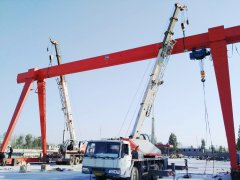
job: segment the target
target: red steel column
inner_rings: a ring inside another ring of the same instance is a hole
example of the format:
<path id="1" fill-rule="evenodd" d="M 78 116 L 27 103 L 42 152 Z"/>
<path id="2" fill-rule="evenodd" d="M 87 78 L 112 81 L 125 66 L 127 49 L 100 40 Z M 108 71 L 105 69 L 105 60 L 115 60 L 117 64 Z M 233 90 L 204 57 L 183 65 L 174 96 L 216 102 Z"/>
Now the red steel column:
<path id="1" fill-rule="evenodd" d="M 43 157 L 46 157 L 46 146 L 47 148 L 46 139 L 46 95 L 45 80 L 39 80 L 38 83 L 38 91 L 39 107 L 40 119 L 41 133 L 41 137 L 42 147 Z"/>
<path id="2" fill-rule="evenodd" d="M 209 29 L 209 35 L 210 45 L 213 61 L 218 89 L 221 104 L 222 112 L 225 128 L 228 145 L 229 152 L 230 156 L 231 166 L 232 170 L 237 168 L 237 159 L 236 146 L 234 128 L 233 112 L 232 107 L 230 81 L 228 64 L 227 49 L 227 43 L 225 39 L 224 26 L 219 26 L 221 27 L 213 28 Z"/>
<path id="3" fill-rule="evenodd" d="M 13 115 L 10 123 L 8 129 L 4 138 L 4 140 L 1 147 L 1 152 L 3 152 L 5 151 L 11 136 L 14 129 L 16 125 L 16 123 L 19 117 L 22 110 L 24 104 L 29 93 L 32 86 L 32 80 L 28 80 L 30 81 L 26 82 L 24 86 L 18 102 Z"/>

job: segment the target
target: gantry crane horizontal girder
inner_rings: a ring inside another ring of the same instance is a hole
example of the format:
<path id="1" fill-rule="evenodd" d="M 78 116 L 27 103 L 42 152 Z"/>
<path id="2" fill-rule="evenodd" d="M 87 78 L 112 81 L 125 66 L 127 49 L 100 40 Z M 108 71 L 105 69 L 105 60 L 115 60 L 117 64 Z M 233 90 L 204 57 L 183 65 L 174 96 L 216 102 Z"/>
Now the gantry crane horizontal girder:
<path id="1" fill-rule="evenodd" d="M 162 43 L 156 43 L 149 45 L 140 47 L 122 51 L 90 58 L 76 61 L 54 66 L 41 69 L 36 69 L 33 71 L 26 72 L 18 74 L 17 79 L 17 83 L 23 83 L 29 80 L 29 79 L 34 80 L 39 80 L 58 76 L 63 75 L 76 73 L 91 70 L 113 66 L 128 63 L 149 59 L 156 57 L 160 48 L 162 47 Z M 185 43 L 183 45 L 183 38 L 176 39 L 177 43 L 175 45 L 173 49 L 172 54 L 177 54 L 185 52 L 186 50 L 190 51 L 194 48 L 199 49 L 203 47 L 209 48 L 211 42 L 216 41 L 222 37 L 218 34 L 215 35 L 215 37 L 209 37 L 209 33 L 204 33 L 196 35 L 189 36 L 184 39 Z M 231 44 L 236 43 L 240 41 L 240 26 L 233 27 L 224 29 L 224 38 L 227 44 Z"/>

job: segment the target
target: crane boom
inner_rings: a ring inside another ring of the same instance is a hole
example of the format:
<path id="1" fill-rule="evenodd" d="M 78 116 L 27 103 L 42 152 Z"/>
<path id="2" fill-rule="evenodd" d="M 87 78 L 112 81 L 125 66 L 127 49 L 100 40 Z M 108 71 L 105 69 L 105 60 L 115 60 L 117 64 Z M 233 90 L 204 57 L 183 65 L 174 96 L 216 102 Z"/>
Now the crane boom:
<path id="1" fill-rule="evenodd" d="M 162 79 L 170 56 L 174 45 L 176 42 L 173 38 L 173 31 L 176 21 L 177 23 L 178 18 L 177 18 L 180 11 L 186 9 L 186 6 L 181 5 L 177 3 L 176 2 L 174 12 L 171 18 L 170 17 L 170 22 L 167 30 L 164 37 L 163 41 L 162 46 L 159 50 L 156 61 L 154 67 L 150 76 L 149 82 L 145 91 L 142 102 L 140 105 L 140 108 L 130 137 L 137 138 L 140 136 L 141 131 L 145 118 L 149 116 L 151 111 L 152 106 L 158 90 L 158 86 L 162 84 L 163 83 Z"/>
<path id="2" fill-rule="evenodd" d="M 76 141 L 76 136 L 73 121 L 72 111 L 71 109 L 70 100 L 68 92 L 67 83 L 64 75 L 62 75 L 57 78 L 57 82 L 60 95 L 62 107 L 62 111 L 63 110 L 66 123 L 67 130 L 69 131 L 70 140 Z M 61 56 L 59 52 L 58 43 L 57 41 L 54 41 L 50 39 L 50 42 L 54 45 L 56 53 L 56 56 L 58 64 L 59 65 L 62 63 Z M 63 135 L 63 142 L 64 140 L 64 133 Z"/>

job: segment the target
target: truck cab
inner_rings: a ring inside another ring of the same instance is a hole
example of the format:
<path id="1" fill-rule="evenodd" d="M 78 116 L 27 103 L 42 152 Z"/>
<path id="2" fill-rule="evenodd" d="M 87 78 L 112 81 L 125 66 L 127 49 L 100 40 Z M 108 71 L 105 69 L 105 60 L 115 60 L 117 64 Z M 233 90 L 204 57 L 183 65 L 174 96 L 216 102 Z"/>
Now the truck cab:
<path id="1" fill-rule="evenodd" d="M 138 179 L 143 176 L 149 176 L 153 179 L 157 179 L 159 175 L 155 175 L 150 172 L 155 171 L 160 171 L 166 169 L 168 164 L 167 159 L 161 156 L 161 151 L 152 144 L 149 140 L 144 139 L 137 139 L 121 138 L 114 140 L 107 140 L 89 141 L 87 147 L 83 160 L 82 167 L 82 173 L 89 174 L 94 174 L 96 177 L 96 179 L 104 179 L 108 178 L 115 179 L 121 179 L 125 178 Z"/>
<path id="2" fill-rule="evenodd" d="M 120 178 L 130 177 L 132 162 L 132 158 L 130 144 L 128 141 L 120 140 L 121 139 L 117 140 L 105 140 L 93 141 L 89 141 L 87 147 L 84 157 L 83 161 L 82 172 L 88 174 L 93 174 L 97 177 L 101 177 Z"/>

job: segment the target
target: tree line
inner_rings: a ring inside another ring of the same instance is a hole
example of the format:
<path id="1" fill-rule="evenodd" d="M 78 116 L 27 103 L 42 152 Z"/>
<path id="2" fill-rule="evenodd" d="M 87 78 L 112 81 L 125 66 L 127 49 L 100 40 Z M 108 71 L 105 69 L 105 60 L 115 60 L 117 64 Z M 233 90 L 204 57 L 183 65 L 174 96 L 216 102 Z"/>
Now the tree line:
<path id="1" fill-rule="evenodd" d="M 20 148 L 18 149 L 27 148 L 41 148 L 41 136 L 35 137 L 30 134 L 26 134 L 28 135 L 16 135 L 11 139 L 10 144 L 13 148 Z M 177 136 L 173 133 L 171 133 L 168 140 L 168 144 L 173 145 L 173 151 L 176 152 L 179 148 L 179 144 L 180 144 L 177 140 Z M 213 145 L 208 148 L 208 149 L 214 151 L 212 152 L 217 152 L 221 153 L 224 152 L 228 152 L 228 151 L 225 147 L 220 145 L 218 148 L 218 149 L 214 146 Z M 236 147 L 239 152 L 240 150 L 240 126 L 239 126 L 237 142 Z M 199 148 L 205 151 L 207 149 L 206 147 L 206 143 L 204 139 L 201 139 L 201 146 L 197 148 Z M 3 135 L 2 133 L 2 137 L 5 137 L 6 132 Z"/>
<path id="2" fill-rule="evenodd" d="M 176 152 L 178 151 L 178 145 L 180 144 L 177 140 L 177 136 L 173 133 L 171 133 L 169 137 L 168 144 L 173 145 L 173 151 Z M 225 147 L 220 145 L 217 149 L 214 145 L 211 145 L 208 149 L 208 150 L 213 152 L 216 153 L 216 152 L 221 153 L 228 152 L 228 151 Z M 199 147 L 198 148 L 202 150 L 204 150 L 204 152 L 207 150 L 206 145 L 206 143 L 204 139 L 201 139 L 201 146 Z M 240 128 L 239 130 L 238 141 L 237 141 L 239 145 L 239 151 L 240 149 Z"/>
<path id="3" fill-rule="evenodd" d="M 168 143 L 172 145 L 173 145 L 173 149 L 175 152 L 178 148 L 178 144 L 176 135 L 173 133 L 171 133 L 169 137 Z M 218 150 L 217 148 L 216 150 L 215 146 L 212 145 L 212 146 L 208 148 L 210 149 L 214 152 L 220 152 L 218 153 L 224 152 L 228 152 L 228 150 L 223 146 L 219 146 Z M 236 142 L 236 147 L 237 151 L 240 151 L 240 125 L 238 131 L 238 136 Z M 201 140 L 201 144 L 200 148 L 206 150 L 206 144 L 204 139 Z"/>
<path id="4" fill-rule="evenodd" d="M 12 148 L 23 149 L 37 149 L 41 148 L 41 137 L 39 136 L 40 137 L 35 137 L 30 134 L 26 134 L 28 135 L 21 135 L 15 136 L 11 139 L 10 143 L 12 147 Z"/>

